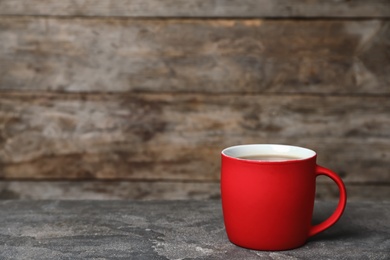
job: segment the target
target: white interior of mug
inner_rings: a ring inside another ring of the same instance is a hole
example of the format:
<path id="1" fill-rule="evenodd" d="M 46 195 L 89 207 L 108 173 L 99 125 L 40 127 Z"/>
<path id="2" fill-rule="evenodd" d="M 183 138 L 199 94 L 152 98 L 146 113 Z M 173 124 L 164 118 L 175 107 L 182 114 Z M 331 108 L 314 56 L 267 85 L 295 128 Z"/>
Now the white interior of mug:
<path id="1" fill-rule="evenodd" d="M 314 151 L 306 148 L 295 146 L 275 144 L 250 144 L 246 145 L 242 145 L 234 146 L 224 149 L 221 153 L 227 156 L 241 159 L 240 157 L 260 156 L 264 155 L 265 156 L 275 156 L 275 157 L 279 156 L 292 157 L 291 161 L 292 160 L 302 160 L 314 157 L 316 154 Z M 282 160 L 289 160 L 287 159 L 279 159 Z"/>

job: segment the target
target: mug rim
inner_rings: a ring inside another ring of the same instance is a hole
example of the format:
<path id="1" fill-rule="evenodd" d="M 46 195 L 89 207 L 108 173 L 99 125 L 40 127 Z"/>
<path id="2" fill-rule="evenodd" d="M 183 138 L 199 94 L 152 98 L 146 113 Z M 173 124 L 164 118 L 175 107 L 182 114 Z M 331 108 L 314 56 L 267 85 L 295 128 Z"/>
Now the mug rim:
<path id="1" fill-rule="evenodd" d="M 232 159 L 244 162 L 255 163 L 271 163 L 273 164 L 300 162 L 312 159 L 316 157 L 317 153 L 313 150 L 303 147 L 291 145 L 283 144 L 244 144 L 240 145 L 231 146 L 226 148 L 221 151 L 221 155 Z M 297 155 L 292 152 L 297 151 L 301 153 L 302 158 L 282 160 L 254 160 L 242 158 L 239 158 L 239 156 L 249 156 L 254 154 L 253 150 L 257 149 L 258 152 L 260 148 L 265 148 L 267 147 L 274 151 L 276 155 Z M 239 152 L 240 155 L 234 155 L 231 150 L 236 150 L 241 148 L 241 153 Z M 248 149 L 253 152 L 243 151 L 245 149 Z"/>

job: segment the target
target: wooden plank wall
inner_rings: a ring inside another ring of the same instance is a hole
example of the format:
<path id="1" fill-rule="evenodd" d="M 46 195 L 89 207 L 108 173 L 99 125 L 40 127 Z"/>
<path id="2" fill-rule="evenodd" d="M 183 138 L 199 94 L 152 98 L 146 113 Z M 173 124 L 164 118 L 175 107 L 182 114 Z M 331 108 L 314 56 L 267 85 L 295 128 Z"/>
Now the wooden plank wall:
<path id="1" fill-rule="evenodd" d="M 284 143 L 306 146 L 319 152 L 319 163 L 333 169 L 343 177 L 352 200 L 389 200 L 390 194 L 390 2 L 386 0 L 364 1 L 255 0 L 235 1 L 195 0 L 191 1 L 89 0 L 30 0 L 2 0 L 0 4 L 0 179 L 0 198 L 55 199 L 156 199 L 219 198 L 219 152 L 227 146 L 246 143 Z M 317 198 L 334 199 L 338 194 L 332 181 L 319 177 Z"/>

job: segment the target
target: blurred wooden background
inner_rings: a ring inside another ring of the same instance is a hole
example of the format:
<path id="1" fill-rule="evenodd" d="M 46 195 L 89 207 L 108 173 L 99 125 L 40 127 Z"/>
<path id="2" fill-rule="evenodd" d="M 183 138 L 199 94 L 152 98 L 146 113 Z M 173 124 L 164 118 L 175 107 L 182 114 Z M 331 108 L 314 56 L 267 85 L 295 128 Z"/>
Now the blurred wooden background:
<path id="1" fill-rule="evenodd" d="M 157 199 L 218 198 L 220 151 L 227 146 L 249 143 L 283 143 L 304 146 L 318 151 L 319 163 L 338 172 L 346 183 L 351 200 L 389 200 L 390 194 L 390 1 L 386 0 L 295 0 L 291 1 L 275 0 L 145 0 L 0 0 L 0 179 L 0 198 L 43 199 Z M 334 184 L 325 178 L 319 177 L 317 198 L 336 199 L 339 193 Z"/>

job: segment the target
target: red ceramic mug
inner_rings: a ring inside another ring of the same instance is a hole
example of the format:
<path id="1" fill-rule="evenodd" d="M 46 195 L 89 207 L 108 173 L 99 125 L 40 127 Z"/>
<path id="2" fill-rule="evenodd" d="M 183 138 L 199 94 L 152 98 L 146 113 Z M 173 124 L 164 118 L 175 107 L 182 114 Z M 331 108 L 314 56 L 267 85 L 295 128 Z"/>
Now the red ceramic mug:
<path id="1" fill-rule="evenodd" d="M 285 250 L 302 246 L 308 238 L 332 226 L 341 216 L 346 205 L 346 190 L 344 184 L 339 176 L 330 170 L 316 164 L 316 153 L 312 150 L 296 146 L 263 144 L 253 144 L 235 146 L 227 148 L 222 151 L 221 180 L 221 192 L 224 221 L 228 237 L 231 242 L 242 247 L 259 250 Z M 311 222 L 314 206 L 316 179 L 317 175 L 325 175 L 331 178 L 338 186 L 340 193 L 338 205 L 334 213 L 325 221 L 317 225 L 312 226 Z"/>

